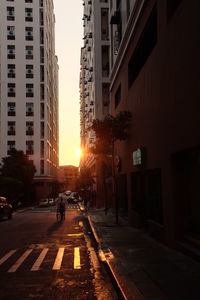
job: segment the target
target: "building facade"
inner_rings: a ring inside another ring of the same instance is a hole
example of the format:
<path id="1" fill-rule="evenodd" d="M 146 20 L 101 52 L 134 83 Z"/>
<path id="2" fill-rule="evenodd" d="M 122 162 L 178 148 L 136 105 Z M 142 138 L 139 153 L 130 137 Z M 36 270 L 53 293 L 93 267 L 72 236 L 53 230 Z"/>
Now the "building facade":
<path id="1" fill-rule="evenodd" d="M 66 166 L 60 166 L 59 169 L 59 173 L 58 171 L 59 176 L 58 177 L 60 184 L 62 184 L 62 191 L 70 190 L 71 191 L 76 191 L 76 180 L 78 179 L 79 173 L 79 167 L 68 165 Z"/>
<path id="2" fill-rule="evenodd" d="M 109 49 L 110 45 L 109 38 L 109 5 L 108 1 L 102 0 L 99 1 L 83 0 L 83 19 L 84 35 L 83 37 L 84 45 L 81 51 L 81 61 L 80 84 L 81 130 L 81 147 L 84 149 L 81 164 L 89 168 L 96 182 L 94 189 L 96 189 L 99 199 L 97 199 L 97 206 L 102 206 L 102 197 L 101 193 L 102 189 L 101 166 L 94 156 L 89 150 L 94 144 L 95 140 L 94 132 L 89 129 L 94 119 L 98 119 L 103 120 L 105 116 L 109 113 Z"/>
<path id="3" fill-rule="evenodd" d="M 121 191 L 119 202 L 127 201 L 129 220 L 133 225 L 143 227 L 153 236 L 169 245 L 181 247 L 192 243 L 195 248 L 200 237 L 200 188 L 200 129 L 199 114 L 200 106 L 199 75 L 200 63 L 199 59 L 200 41 L 199 31 L 200 21 L 198 14 L 200 7 L 199 1 L 176 0 L 124 1 L 110 1 L 110 27 L 112 40 L 110 53 L 111 61 L 110 87 L 111 111 L 113 115 L 126 109 L 132 113 L 132 121 L 128 134 L 128 140 L 123 142 L 117 142 L 115 146 L 115 154 L 121 158 L 121 168 L 118 173 L 118 191 Z"/>
<path id="4" fill-rule="evenodd" d="M 52 0 L 0 0 L 0 7 L 0 106 L 0 158 L 7 156 L 12 148 L 19 150 L 23 150 L 33 162 L 36 167 L 35 181 L 39 192 L 49 193 L 51 182 L 55 180 L 57 176 L 58 162 L 58 63 L 55 54 L 55 35 L 54 31 L 55 23 L 54 9 Z"/>

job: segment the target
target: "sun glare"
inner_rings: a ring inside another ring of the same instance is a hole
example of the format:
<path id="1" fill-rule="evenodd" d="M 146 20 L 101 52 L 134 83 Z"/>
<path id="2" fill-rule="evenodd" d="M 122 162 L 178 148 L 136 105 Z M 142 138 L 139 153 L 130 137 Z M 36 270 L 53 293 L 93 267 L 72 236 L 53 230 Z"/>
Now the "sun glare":
<path id="1" fill-rule="evenodd" d="M 81 149 L 79 148 L 80 149 L 76 149 L 75 152 L 76 156 L 80 158 L 81 156 Z"/>

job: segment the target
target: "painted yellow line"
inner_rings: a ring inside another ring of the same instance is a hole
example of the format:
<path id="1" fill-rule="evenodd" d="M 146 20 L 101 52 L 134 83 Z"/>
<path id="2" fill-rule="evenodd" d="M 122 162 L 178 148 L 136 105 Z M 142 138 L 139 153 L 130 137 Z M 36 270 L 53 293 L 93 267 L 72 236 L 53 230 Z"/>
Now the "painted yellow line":
<path id="1" fill-rule="evenodd" d="M 12 250 L 10 251 L 0 259 L 0 265 L 1 265 L 10 257 L 16 252 L 16 250 Z"/>
<path id="2" fill-rule="evenodd" d="M 34 264 L 31 269 L 31 271 L 38 271 L 47 253 L 49 249 L 48 248 L 44 248 L 40 254 L 38 258 Z"/>
<path id="3" fill-rule="evenodd" d="M 56 259 L 54 263 L 53 270 L 59 270 L 61 267 L 63 257 L 64 253 L 64 248 L 59 248 Z"/>
<path id="4" fill-rule="evenodd" d="M 80 252 L 79 247 L 75 247 L 77 248 L 74 248 L 74 269 L 81 269 L 80 260 Z"/>
<path id="5" fill-rule="evenodd" d="M 8 271 L 10 273 L 14 273 L 20 266 L 30 254 L 33 250 L 34 249 L 29 249 L 24 252 L 24 253 L 17 261 Z"/>
<path id="6" fill-rule="evenodd" d="M 76 233 L 74 234 L 67 234 L 67 236 L 72 237 L 82 236 L 84 234 L 82 233 Z"/>

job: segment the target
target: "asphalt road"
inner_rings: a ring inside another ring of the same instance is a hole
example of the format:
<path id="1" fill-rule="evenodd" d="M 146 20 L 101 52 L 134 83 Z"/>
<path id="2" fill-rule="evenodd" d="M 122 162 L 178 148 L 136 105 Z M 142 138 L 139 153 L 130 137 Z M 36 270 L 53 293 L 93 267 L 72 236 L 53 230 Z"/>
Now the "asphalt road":
<path id="1" fill-rule="evenodd" d="M 90 238 L 90 233 L 85 221 L 85 217 L 81 213 L 75 205 L 68 205 L 66 212 L 66 219 L 62 222 L 57 222 L 55 210 L 44 208 L 15 213 L 12 220 L 5 220 L 0 222 L 0 300 L 7 300 L 40 299 L 50 300 L 63 299 L 67 300 L 76 299 L 100 299 L 102 300 L 117 299 L 116 295 L 109 278 L 103 267 L 99 262 Z"/>

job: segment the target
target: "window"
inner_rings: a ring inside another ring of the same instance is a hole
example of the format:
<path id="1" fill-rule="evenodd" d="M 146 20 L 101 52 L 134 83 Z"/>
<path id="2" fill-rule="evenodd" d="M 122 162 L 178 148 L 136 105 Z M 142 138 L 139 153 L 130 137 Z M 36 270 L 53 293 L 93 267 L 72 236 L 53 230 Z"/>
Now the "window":
<path id="1" fill-rule="evenodd" d="M 157 42 L 157 10 L 156 6 L 155 6 L 148 20 L 134 52 L 129 62 L 128 67 L 128 83 L 129 89 L 133 83 L 144 65 L 155 46 Z"/>
<path id="2" fill-rule="evenodd" d="M 15 150 L 15 141 L 7 141 L 7 153 L 9 156 L 14 148 Z"/>
<path id="3" fill-rule="evenodd" d="M 26 40 L 31 41 L 33 41 L 33 27 L 25 27 L 25 36 Z"/>
<path id="4" fill-rule="evenodd" d="M 26 124 L 26 135 L 33 135 L 34 133 L 34 127 L 32 126 L 34 126 L 32 121 L 27 121 Z"/>
<path id="5" fill-rule="evenodd" d="M 15 64 L 8 64 L 8 78 L 15 78 Z"/>
<path id="6" fill-rule="evenodd" d="M 41 126 L 40 131 L 41 135 L 40 133 L 42 139 L 43 137 L 44 139 L 44 122 L 41 122 L 41 124 L 40 128 Z"/>
<path id="7" fill-rule="evenodd" d="M 26 97 L 33 97 L 34 95 L 33 91 L 34 87 L 33 84 L 26 84 Z"/>
<path id="8" fill-rule="evenodd" d="M 33 59 L 33 46 L 26 46 L 26 59 Z"/>
<path id="9" fill-rule="evenodd" d="M 8 130 L 7 134 L 10 135 L 15 135 L 15 121 L 8 121 Z"/>
<path id="10" fill-rule="evenodd" d="M 44 16 L 43 9 L 40 9 L 40 25 L 43 26 L 44 24 Z"/>
<path id="11" fill-rule="evenodd" d="M 102 8 L 101 11 L 101 39 L 104 40 L 109 40 L 109 34 L 108 19 L 108 9 L 106 8 Z"/>
<path id="12" fill-rule="evenodd" d="M 40 115 L 41 119 L 44 119 L 44 113 L 45 115 L 44 108 L 44 103 L 40 103 Z"/>
<path id="13" fill-rule="evenodd" d="M 15 19 L 14 11 L 14 7 L 7 7 L 7 20 L 12 21 L 16 20 Z"/>
<path id="14" fill-rule="evenodd" d="M 15 102 L 8 102 L 8 116 L 15 116 L 16 114 L 16 106 Z"/>
<path id="15" fill-rule="evenodd" d="M 32 155 L 34 152 L 34 148 L 33 150 L 34 146 L 34 142 L 32 141 L 26 141 L 26 154 L 28 155 Z"/>
<path id="16" fill-rule="evenodd" d="M 8 97 L 15 97 L 15 83 L 8 83 L 7 88 L 8 86 Z"/>
<path id="17" fill-rule="evenodd" d="M 33 20 L 33 12 L 32 8 L 25 8 L 25 21 L 28 22 L 32 22 Z"/>
<path id="18" fill-rule="evenodd" d="M 41 160 L 40 163 L 40 172 L 42 176 L 44 173 L 44 160 Z"/>
<path id="19" fill-rule="evenodd" d="M 40 48 L 40 63 L 44 63 L 44 48 L 42 45 Z"/>
<path id="20" fill-rule="evenodd" d="M 32 0 L 25 0 L 25 3 L 32 3 Z"/>
<path id="21" fill-rule="evenodd" d="M 42 26 L 40 29 L 40 44 L 44 44 L 44 30 Z"/>
<path id="22" fill-rule="evenodd" d="M 44 141 L 41 141 L 40 144 L 40 153 L 41 157 L 44 157 Z"/>
<path id="23" fill-rule="evenodd" d="M 44 100 L 45 95 L 44 94 L 44 84 L 41 84 L 40 87 L 40 99 L 43 100 Z"/>
<path id="24" fill-rule="evenodd" d="M 33 116 L 34 114 L 34 104 L 32 103 L 26 103 L 26 116 Z"/>
<path id="25" fill-rule="evenodd" d="M 115 94 L 115 107 L 116 109 L 119 104 L 121 100 L 121 84 L 120 84 Z"/>
<path id="26" fill-rule="evenodd" d="M 15 40 L 15 27 L 13 26 L 7 26 L 7 39 L 10 40 Z"/>
<path id="27" fill-rule="evenodd" d="M 43 7 L 43 0 L 40 0 L 40 7 Z"/>
<path id="28" fill-rule="evenodd" d="M 43 82 L 44 82 L 44 65 L 40 65 L 40 81 Z"/>
<path id="29" fill-rule="evenodd" d="M 10 59 L 15 59 L 15 46 L 13 45 L 8 45 L 7 48 L 7 58 Z"/>
<path id="30" fill-rule="evenodd" d="M 102 76 L 104 77 L 108 77 L 109 75 L 109 46 L 102 46 Z"/>
<path id="31" fill-rule="evenodd" d="M 33 78 L 34 77 L 33 70 L 33 65 L 26 65 L 26 78 Z"/>

